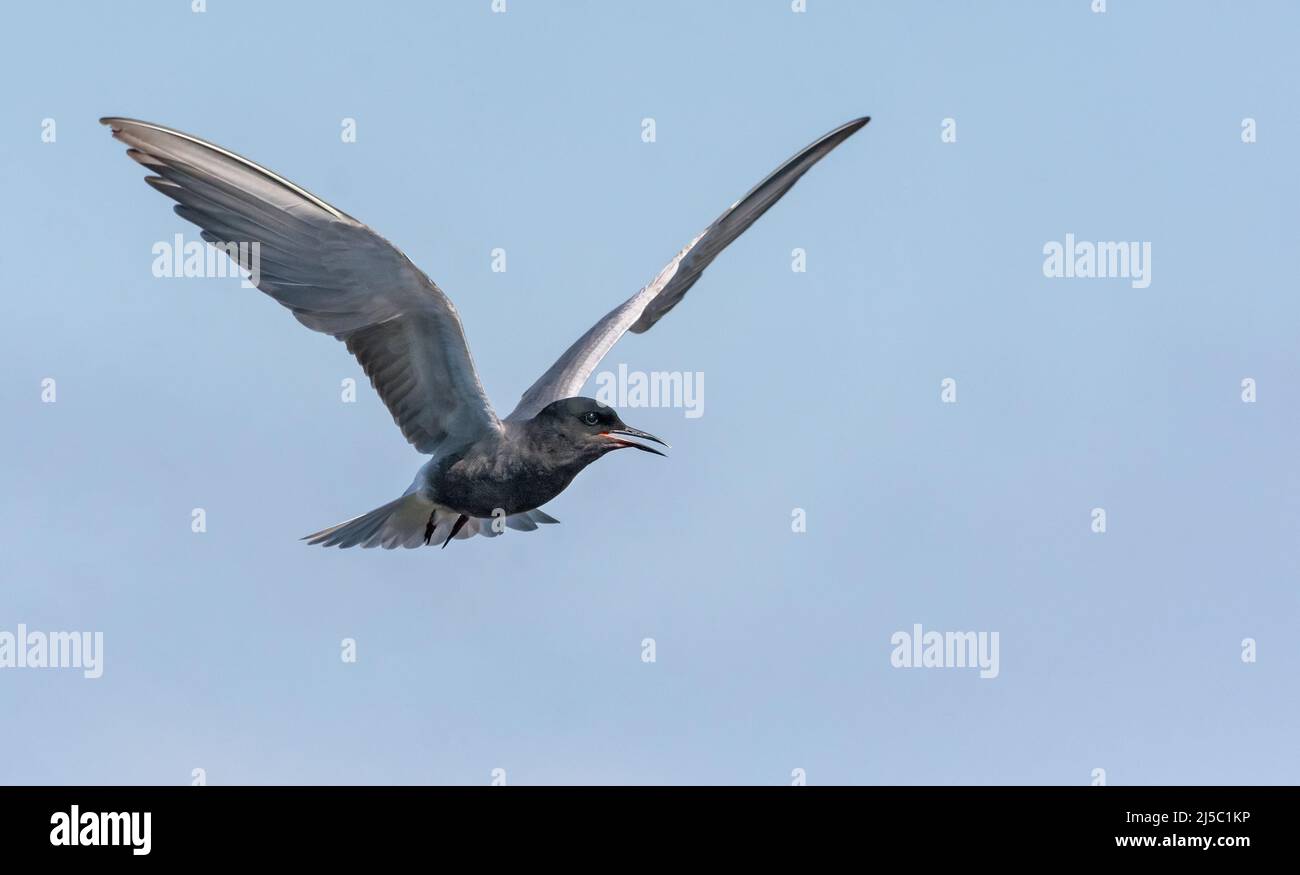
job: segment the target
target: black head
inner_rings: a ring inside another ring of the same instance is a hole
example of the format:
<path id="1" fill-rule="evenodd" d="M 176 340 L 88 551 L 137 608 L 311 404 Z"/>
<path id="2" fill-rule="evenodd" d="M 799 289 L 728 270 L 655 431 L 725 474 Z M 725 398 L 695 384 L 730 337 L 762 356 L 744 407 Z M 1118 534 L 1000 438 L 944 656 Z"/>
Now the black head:
<path id="1" fill-rule="evenodd" d="M 664 441 L 648 433 L 627 426 L 614 409 L 592 398 L 574 397 L 554 402 L 546 407 L 535 418 L 545 424 L 548 431 L 562 435 L 572 443 L 580 447 L 597 450 L 601 453 L 623 448 L 633 448 L 660 455 L 664 453 L 645 445 L 623 439 L 620 435 L 640 438 L 668 446 Z"/>

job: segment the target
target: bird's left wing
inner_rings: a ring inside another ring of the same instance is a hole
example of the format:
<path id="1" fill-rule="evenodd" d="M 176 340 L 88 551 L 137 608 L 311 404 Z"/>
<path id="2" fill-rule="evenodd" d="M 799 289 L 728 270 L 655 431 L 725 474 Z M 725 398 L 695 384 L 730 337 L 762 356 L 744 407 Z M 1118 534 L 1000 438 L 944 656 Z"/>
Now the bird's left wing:
<path id="1" fill-rule="evenodd" d="M 150 186 L 178 202 L 176 213 L 199 226 L 203 239 L 214 244 L 257 244 L 259 255 L 240 267 L 257 266 L 256 286 L 283 305 L 305 326 L 343 341 L 358 360 L 406 438 L 423 454 L 462 445 L 501 427 L 479 381 L 458 315 L 449 298 L 398 250 L 371 229 L 298 186 L 239 155 L 179 131 L 132 119 L 104 118 L 114 137 L 128 145 L 128 155 L 157 175 L 145 177 Z"/>
<path id="2" fill-rule="evenodd" d="M 864 117 L 845 124 L 821 137 L 783 164 L 725 212 L 671 260 L 650 283 L 599 321 L 572 345 L 525 393 L 507 420 L 529 419 L 551 402 L 576 395 L 607 352 L 628 331 L 639 333 L 645 332 L 677 304 L 721 251 L 737 238 L 790 189 L 815 164 L 871 120 Z"/>

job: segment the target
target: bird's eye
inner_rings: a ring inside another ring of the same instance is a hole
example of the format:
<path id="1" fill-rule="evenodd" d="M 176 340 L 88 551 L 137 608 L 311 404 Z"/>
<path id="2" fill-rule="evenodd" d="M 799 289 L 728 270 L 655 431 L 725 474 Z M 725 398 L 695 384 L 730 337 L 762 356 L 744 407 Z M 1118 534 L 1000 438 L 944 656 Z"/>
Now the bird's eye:
<path id="1" fill-rule="evenodd" d="M 593 411 L 590 411 L 582 414 L 581 419 L 585 424 L 592 425 L 597 424 L 600 420 L 599 414 Z"/>

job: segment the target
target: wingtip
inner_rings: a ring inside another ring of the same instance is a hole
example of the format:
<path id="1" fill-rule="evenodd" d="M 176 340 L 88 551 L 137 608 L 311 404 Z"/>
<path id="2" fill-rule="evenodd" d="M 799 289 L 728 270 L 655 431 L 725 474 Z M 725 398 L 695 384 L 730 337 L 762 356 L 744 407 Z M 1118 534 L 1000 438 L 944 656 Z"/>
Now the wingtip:
<path id="1" fill-rule="evenodd" d="M 863 116 L 847 122 L 841 125 L 824 136 L 823 140 L 834 140 L 837 144 L 851 136 L 871 121 L 871 116 Z"/>
<path id="2" fill-rule="evenodd" d="M 120 138 L 119 136 L 124 129 L 135 120 L 129 118 L 116 116 L 105 116 L 98 119 L 98 123 L 109 127 L 111 135 L 115 138 Z"/>
<path id="3" fill-rule="evenodd" d="M 153 123 L 129 117 L 117 116 L 105 116 L 98 119 L 99 123 L 108 126 L 114 130 L 115 132 L 129 125 L 154 129 L 170 133 L 182 133 Z"/>

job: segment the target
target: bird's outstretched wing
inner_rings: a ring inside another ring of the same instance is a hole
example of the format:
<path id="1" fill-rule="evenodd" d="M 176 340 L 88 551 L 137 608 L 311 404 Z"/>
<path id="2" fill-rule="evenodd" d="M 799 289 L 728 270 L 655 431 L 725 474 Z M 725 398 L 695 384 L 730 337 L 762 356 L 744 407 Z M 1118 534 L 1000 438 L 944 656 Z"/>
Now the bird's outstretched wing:
<path id="1" fill-rule="evenodd" d="M 257 287 L 289 309 L 303 325 L 342 340 L 353 353 L 408 440 L 423 454 L 471 442 L 487 431 L 501 427 L 479 381 L 456 310 L 447 296 L 397 249 L 366 226 L 280 176 L 240 156 L 192 136 L 149 123 L 114 117 L 101 119 L 128 148 L 128 155 L 154 173 L 145 182 L 179 203 L 174 211 L 200 227 L 202 237 L 212 244 L 255 243 L 259 246 Z"/>
<path id="2" fill-rule="evenodd" d="M 646 331 L 678 303 L 722 250 L 736 239 L 791 188 L 810 168 L 871 120 L 863 117 L 844 124 L 815 141 L 778 168 L 692 240 L 660 272 L 651 282 L 600 320 L 574 343 L 524 394 L 508 420 L 528 419 L 552 402 L 576 395 L 609 349 L 628 331 L 639 333 Z"/>

